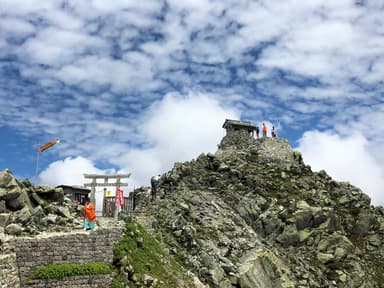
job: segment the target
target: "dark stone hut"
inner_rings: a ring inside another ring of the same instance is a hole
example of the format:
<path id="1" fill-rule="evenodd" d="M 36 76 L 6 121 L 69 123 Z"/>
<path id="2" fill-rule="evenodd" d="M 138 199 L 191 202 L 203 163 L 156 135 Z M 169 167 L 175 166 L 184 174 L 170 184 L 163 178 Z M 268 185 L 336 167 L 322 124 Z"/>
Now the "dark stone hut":
<path id="1" fill-rule="evenodd" d="M 235 131 L 245 131 L 250 135 L 253 137 L 254 135 L 254 131 L 256 130 L 256 126 L 252 125 L 250 121 L 243 121 L 226 119 L 223 125 L 223 128 L 227 130 L 226 131 L 227 135 L 232 132 Z"/>

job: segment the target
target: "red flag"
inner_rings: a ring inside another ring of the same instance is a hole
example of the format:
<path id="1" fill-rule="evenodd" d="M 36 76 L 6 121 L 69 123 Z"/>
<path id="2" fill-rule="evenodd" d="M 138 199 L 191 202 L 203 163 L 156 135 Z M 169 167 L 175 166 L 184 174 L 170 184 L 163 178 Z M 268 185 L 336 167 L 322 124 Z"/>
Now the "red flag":
<path id="1" fill-rule="evenodd" d="M 56 144 L 60 142 L 59 139 L 57 139 L 57 138 L 39 147 L 39 151 L 42 152 Z"/>
<path id="2" fill-rule="evenodd" d="M 115 207 L 121 206 L 120 207 L 124 206 L 124 199 L 123 190 L 119 188 L 117 188 L 116 193 Z"/>
<path id="3" fill-rule="evenodd" d="M 124 206 L 124 195 L 123 190 L 120 189 L 121 191 L 120 205 L 121 207 Z"/>

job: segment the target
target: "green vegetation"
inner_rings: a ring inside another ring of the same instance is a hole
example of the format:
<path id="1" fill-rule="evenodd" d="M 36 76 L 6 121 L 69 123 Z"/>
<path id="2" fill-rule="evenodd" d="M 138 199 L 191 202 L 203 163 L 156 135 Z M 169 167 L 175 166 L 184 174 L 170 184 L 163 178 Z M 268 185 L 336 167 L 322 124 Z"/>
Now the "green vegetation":
<path id="1" fill-rule="evenodd" d="M 123 239 L 114 249 L 114 254 L 113 261 L 115 266 L 121 271 L 127 266 L 131 266 L 132 274 L 129 279 L 125 279 L 122 274 L 118 275 L 111 283 L 110 288 L 116 288 L 125 287 L 129 282 L 132 287 L 136 287 L 133 281 L 137 284 L 142 281 L 145 275 L 148 275 L 158 280 L 157 287 L 181 287 L 179 281 L 189 281 L 186 279 L 181 279 L 184 278 L 181 266 L 176 261 L 153 237 L 146 232 L 144 228 L 137 223 L 131 222 L 126 224 L 126 232 Z"/>
<path id="2" fill-rule="evenodd" d="M 53 264 L 45 266 L 41 266 L 37 268 L 37 271 L 30 276 L 30 279 L 62 279 L 66 277 L 86 275 L 108 274 L 112 273 L 112 269 L 109 265 L 102 263 L 97 263 L 93 262 L 95 263 L 75 264 L 68 263 L 64 264 Z"/>
<path id="3" fill-rule="evenodd" d="M 119 276 L 112 280 L 112 282 L 110 284 L 109 288 L 125 288 L 124 281 L 122 277 L 120 276 Z"/>

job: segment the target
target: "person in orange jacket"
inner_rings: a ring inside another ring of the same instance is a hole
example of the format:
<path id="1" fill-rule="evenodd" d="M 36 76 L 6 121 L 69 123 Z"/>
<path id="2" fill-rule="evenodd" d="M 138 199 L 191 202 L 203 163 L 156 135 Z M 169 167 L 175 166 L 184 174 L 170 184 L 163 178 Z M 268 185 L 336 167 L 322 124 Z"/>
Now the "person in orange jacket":
<path id="1" fill-rule="evenodd" d="M 95 228 L 96 226 L 96 221 L 95 208 L 93 204 L 88 197 L 83 208 L 84 216 L 84 230 L 90 230 Z"/>
<path id="2" fill-rule="evenodd" d="M 262 131 L 263 137 L 267 137 L 267 126 L 264 122 L 262 125 Z"/>

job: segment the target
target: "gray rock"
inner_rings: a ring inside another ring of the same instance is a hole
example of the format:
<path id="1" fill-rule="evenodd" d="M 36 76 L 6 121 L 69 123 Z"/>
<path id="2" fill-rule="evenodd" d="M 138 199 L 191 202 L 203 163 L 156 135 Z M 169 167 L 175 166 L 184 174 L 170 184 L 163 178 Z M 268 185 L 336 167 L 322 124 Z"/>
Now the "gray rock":
<path id="1" fill-rule="evenodd" d="M 7 206 L 11 208 L 9 209 L 15 210 L 19 210 L 24 208 L 25 207 L 30 206 L 30 201 L 25 191 L 19 190 L 15 190 L 6 195 L 8 196 L 12 195 L 12 197 L 7 199 L 6 198 Z"/>
<path id="2" fill-rule="evenodd" d="M 8 225 L 5 228 L 5 232 L 10 235 L 14 235 L 16 236 L 21 235 L 22 231 L 23 233 L 23 228 L 19 224 L 13 223 Z"/>
<path id="3" fill-rule="evenodd" d="M 10 213 L 1 213 L 0 216 L 0 227 L 4 227 L 8 225 L 9 223 L 9 222 L 11 215 Z"/>
<path id="4" fill-rule="evenodd" d="M 296 222 L 295 220 L 297 230 L 302 230 L 313 225 L 313 215 L 311 210 L 309 209 L 307 210 L 300 210 L 295 213 L 295 214 Z"/>
<path id="5" fill-rule="evenodd" d="M 63 203 L 64 199 L 64 193 L 62 187 L 52 188 L 48 186 L 41 186 L 36 188 L 36 192 L 38 195 L 40 197 L 48 201 L 54 202 Z"/>
<path id="6" fill-rule="evenodd" d="M 33 192 L 34 193 L 30 193 L 30 198 L 34 201 L 35 201 L 36 204 L 42 206 L 42 207 L 46 206 L 47 202 L 42 199 L 42 198 L 37 195 L 37 193 Z"/>
<path id="7" fill-rule="evenodd" d="M 287 225 L 289 226 L 286 226 L 282 234 L 279 235 L 276 239 L 276 241 L 285 247 L 291 246 L 295 246 L 296 244 L 300 242 L 300 237 L 298 232 L 295 226 L 291 225 Z"/>
<path id="8" fill-rule="evenodd" d="M 24 224 L 28 223 L 31 219 L 32 218 L 32 214 L 29 207 L 25 207 L 16 213 L 16 218 L 15 218 L 17 222 Z"/>
<path id="9" fill-rule="evenodd" d="M 0 188 L 6 188 L 10 189 L 13 188 L 18 187 L 17 181 L 16 180 L 13 176 L 10 170 L 6 169 L 2 171 L 0 171 Z M 6 190 L 4 190 L 0 189 L 0 199 L 4 196 L 3 192 L 7 193 L 6 192 Z"/>
<path id="10" fill-rule="evenodd" d="M 4 200 L 1 200 L 0 203 L 0 213 L 6 213 L 7 211 L 6 204 Z"/>
<path id="11" fill-rule="evenodd" d="M 45 216 L 43 209 L 41 206 L 38 206 L 34 208 L 31 213 L 34 221 L 35 223 L 39 223 L 41 219 Z"/>
<path id="12" fill-rule="evenodd" d="M 0 234 L 0 252 L 1 254 L 2 250 L 3 243 L 5 243 L 7 237 L 6 236 L 4 233 L 4 228 L 2 227 L 0 227 L 0 231 L 1 229 Z"/>
<path id="13" fill-rule="evenodd" d="M 72 218 L 71 214 L 68 207 L 64 206 L 58 206 L 57 209 L 57 214 L 60 216 L 67 218 Z"/>
<path id="14" fill-rule="evenodd" d="M 272 253 L 266 250 L 259 249 L 251 252 L 242 258 L 241 265 L 239 268 L 239 278 L 238 283 L 239 287 L 244 288 L 267 288 L 290 287 L 295 287 L 286 275 L 282 272 L 282 268 L 285 268 L 282 262 Z"/>
<path id="15" fill-rule="evenodd" d="M 368 212 L 369 211 L 364 211 L 358 215 L 358 219 L 357 219 L 356 223 L 353 228 L 352 231 L 353 234 L 359 236 L 363 236 L 367 235 L 369 231 L 374 220 L 373 219 L 373 215 Z"/>
<path id="16" fill-rule="evenodd" d="M 320 262 L 324 264 L 329 262 L 333 260 L 334 259 L 334 255 L 329 253 L 324 253 L 318 252 L 320 253 L 317 253 L 316 257 Z"/>
<path id="17" fill-rule="evenodd" d="M 57 222 L 58 216 L 54 214 L 48 214 L 47 216 L 43 218 L 41 222 L 45 224 L 46 225 L 55 224 Z"/>

